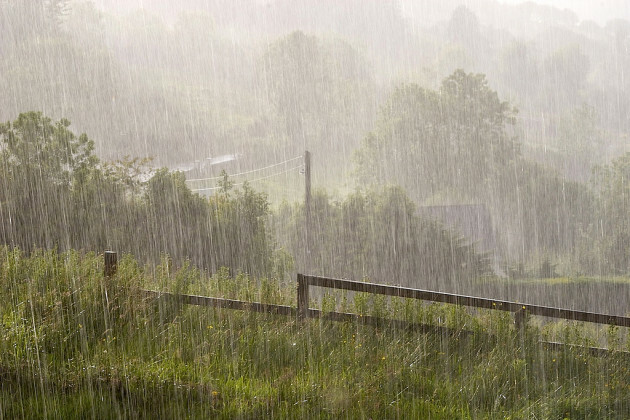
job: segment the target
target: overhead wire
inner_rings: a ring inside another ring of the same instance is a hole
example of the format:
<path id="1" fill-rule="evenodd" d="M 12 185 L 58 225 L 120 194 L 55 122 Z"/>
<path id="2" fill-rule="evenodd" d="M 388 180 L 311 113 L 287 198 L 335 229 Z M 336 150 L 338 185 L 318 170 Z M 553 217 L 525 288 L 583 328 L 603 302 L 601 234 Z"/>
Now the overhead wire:
<path id="1" fill-rule="evenodd" d="M 264 167 L 242 172 L 234 174 L 226 174 L 230 177 L 234 177 L 249 174 L 266 170 L 275 167 L 291 162 L 295 160 L 303 158 L 303 156 L 298 156 L 293 158 L 277 163 Z M 222 176 L 217 176 L 215 177 L 206 178 L 190 179 L 186 180 L 186 182 L 207 181 L 219 180 L 225 178 Z"/>
<path id="2" fill-rule="evenodd" d="M 304 167 L 304 164 L 300 164 L 300 165 L 272 174 L 254 179 L 245 181 L 239 183 L 231 184 L 231 186 L 241 186 L 247 183 L 257 182 L 263 180 L 287 173 L 300 168 Z M 224 187 L 218 186 L 216 187 L 212 187 L 195 189 L 191 189 L 191 192 L 211 191 L 221 189 Z"/>

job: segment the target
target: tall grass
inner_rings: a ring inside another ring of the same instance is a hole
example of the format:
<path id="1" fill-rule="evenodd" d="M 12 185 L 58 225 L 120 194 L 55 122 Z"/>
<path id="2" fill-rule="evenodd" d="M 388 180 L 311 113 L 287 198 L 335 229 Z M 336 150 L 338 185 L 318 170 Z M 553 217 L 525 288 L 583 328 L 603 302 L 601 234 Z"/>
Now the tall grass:
<path id="1" fill-rule="evenodd" d="M 620 351 L 596 358 L 580 347 L 556 351 L 543 350 L 539 338 L 563 339 L 578 344 L 592 344 L 604 336 L 617 350 L 626 350 L 625 336 L 617 329 L 596 330 L 587 326 L 566 323 L 539 325 L 531 321 L 523 332 L 516 331 L 509 314 L 486 311 L 471 313 L 460 308 L 364 295 L 348 299 L 329 295 L 320 302 L 324 310 L 341 309 L 449 327 L 451 333 L 425 333 L 385 326 L 376 328 L 356 323 L 336 323 L 320 320 L 299 321 L 290 317 L 147 301 L 137 290 L 141 287 L 292 305 L 296 286 L 222 270 L 211 275 L 188 265 L 175 269 L 166 257 L 160 266 L 150 269 L 140 267 L 130 256 L 121 259 L 116 277 L 103 278 L 102 255 L 41 251 L 26 257 L 19 250 L 0 248 L 0 418 L 447 418 L 626 418 L 630 416 L 629 358 Z"/>

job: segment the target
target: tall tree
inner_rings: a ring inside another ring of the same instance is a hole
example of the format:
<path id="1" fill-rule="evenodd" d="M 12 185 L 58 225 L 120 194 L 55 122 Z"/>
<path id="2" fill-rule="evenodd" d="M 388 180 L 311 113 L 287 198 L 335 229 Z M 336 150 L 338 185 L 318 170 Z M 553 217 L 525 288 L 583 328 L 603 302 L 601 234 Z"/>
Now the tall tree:
<path id="1" fill-rule="evenodd" d="M 593 263 L 591 269 L 595 268 L 601 273 L 611 272 L 617 274 L 627 274 L 630 270 L 630 153 L 626 153 L 607 165 L 598 166 L 594 169 L 591 184 L 596 196 L 596 223 L 592 224 L 585 239 L 590 251 L 584 254 L 585 259 Z"/>
<path id="2" fill-rule="evenodd" d="M 56 244 L 67 246 L 69 241 L 69 193 L 74 177 L 87 172 L 94 168 L 99 161 L 93 153 L 93 142 L 84 134 L 77 137 L 69 128 L 70 122 L 64 119 L 56 122 L 38 112 L 21 113 L 13 123 L 0 124 L 0 143 L 2 147 L 0 154 L 2 177 L 0 188 L 0 205 L 2 209 L 3 241 L 28 248 L 34 245 L 51 247 Z"/>
<path id="3" fill-rule="evenodd" d="M 351 45 L 339 40 L 321 40 L 314 36 L 296 31 L 270 45 L 263 57 L 264 84 L 267 88 L 268 97 L 285 126 L 281 133 L 289 137 L 289 141 L 294 151 L 309 149 L 315 154 L 332 156 L 330 163 L 338 165 L 344 163 L 357 141 L 356 133 L 364 131 L 372 111 L 370 98 L 372 90 L 371 82 L 364 59 Z"/>
<path id="4" fill-rule="evenodd" d="M 422 88 L 414 84 L 404 85 L 396 89 L 381 111 L 381 116 L 375 130 L 368 134 L 356 155 L 358 174 L 367 182 L 395 182 L 419 194 L 424 198 L 450 190 L 455 190 L 464 195 L 474 195 L 483 187 L 486 180 L 499 172 L 501 167 L 520 153 L 518 147 L 508 133 L 507 126 L 513 124 L 516 111 L 506 102 L 500 101 L 496 92 L 492 91 L 483 75 L 466 73 L 460 69 L 444 80 L 439 90 L 435 91 Z"/>

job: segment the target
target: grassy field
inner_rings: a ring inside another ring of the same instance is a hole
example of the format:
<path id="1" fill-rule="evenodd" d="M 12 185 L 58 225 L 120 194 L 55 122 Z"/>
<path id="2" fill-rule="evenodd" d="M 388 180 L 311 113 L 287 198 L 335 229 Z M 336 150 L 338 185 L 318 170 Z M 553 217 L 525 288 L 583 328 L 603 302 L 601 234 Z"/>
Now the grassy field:
<path id="1" fill-rule="evenodd" d="M 322 307 L 417 321 L 452 328 L 452 334 L 426 334 L 387 327 L 375 328 L 357 324 L 309 320 L 302 323 L 290 317 L 146 301 L 136 290 L 140 287 L 294 305 L 295 285 L 251 278 L 222 271 L 210 276 L 191 267 L 171 268 L 167 259 L 155 269 L 140 267 L 130 256 L 121 259 L 116 277 L 103 279 L 102 256 L 90 254 L 43 252 L 25 258 L 18 250 L 0 249 L 0 418 L 426 418 L 439 419 L 496 418 L 593 419 L 630 417 L 630 357 L 621 351 L 612 352 L 606 357 L 592 357 L 585 349 L 544 350 L 538 342 L 541 338 L 589 345 L 602 341 L 615 350 L 627 350 L 623 330 L 568 323 L 540 324 L 531 321 L 523 334 L 515 331 L 510 313 L 471 312 L 453 307 L 360 295 L 352 301 L 326 296 L 322 301 Z"/>

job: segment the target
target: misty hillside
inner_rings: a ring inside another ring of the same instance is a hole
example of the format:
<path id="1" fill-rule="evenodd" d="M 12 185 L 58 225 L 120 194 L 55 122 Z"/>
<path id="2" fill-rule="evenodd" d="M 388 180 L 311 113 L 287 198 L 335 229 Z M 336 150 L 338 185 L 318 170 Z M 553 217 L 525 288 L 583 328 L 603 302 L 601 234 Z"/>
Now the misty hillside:
<path id="1" fill-rule="evenodd" d="M 86 132 L 94 142 L 96 156 L 105 161 L 151 157 L 150 166 L 188 171 L 188 178 L 215 179 L 220 171 L 208 172 L 209 162 L 224 162 L 228 173 L 246 173 L 296 159 L 307 149 L 313 154 L 313 183 L 341 199 L 356 188 L 400 185 L 417 206 L 473 205 L 486 210 L 494 232 L 495 258 L 524 260 L 542 254 L 581 256 L 580 239 L 597 237 L 596 220 L 611 207 L 600 199 L 628 147 L 630 131 L 630 22 L 618 18 L 599 24 L 573 11 L 536 3 L 506 4 L 490 0 L 433 2 L 416 0 L 319 2 L 314 0 L 288 1 L 199 1 L 137 3 L 108 1 L 33 0 L 0 5 L 3 41 L 0 47 L 0 118 L 8 122 L 30 109 L 71 121 L 75 132 Z M 273 205 L 302 200 L 300 168 L 283 167 L 284 184 L 271 180 L 258 186 L 272 194 Z M 212 183 L 187 184 L 203 194 L 220 188 Z M 618 249 L 614 242 L 609 242 L 601 249 Z"/>
<path id="2" fill-rule="evenodd" d="M 605 162 L 623 151 L 630 126 L 628 108 L 628 79 L 623 71 L 629 67 L 630 23 L 618 19 L 603 26 L 579 19 L 573 12 L 540 5 L 505 5 L 490 1 L 473 2 L 470 9 L 453 2 L 413 2 L 348 1 L 325 4 L 315 1 L 236 2 L 178 1 L 177 6 L 160 1 L 140 9 L 127 2 L 119 11 L 113 2 L 57 1 L 58 9 L 41 10 L 38 24 L 32 26 L 27 7 L 40 7 L 35 0 L 17 6 L 2 5 L 3 31 L 8 42 L 3 43 L 1 118 L 6 121 L 24 109 L 40 109 L 51 115 L 68 117 L 82 130 L 94 133 L 99 155 L 112 159 L 125 154 L 155 157 L 160 164 L 177 164 L 201 155 L 241 152 L 250 160 L 262 153 L 272 159 L 287 148 L 298 150 L 309 148 L 322 156 L 342 154 L 332 164 L 347 168 L 347 159 L 373 121 L 377 107 L 396 84 L 410 80 L 431 88 L 457 68 L 485 74 L 494 90 L 519 109 L 517 132 L 526 153 L 576 179 L 587 179 L 592 164 Z M 295 104 L 278 102 L 279 91 L 292 85 L 276 68 L 289 65 L 298 66 L 289 72 L 304 89 L 314 89 L 315 97 L 307 91 L 293 91 Z M 292 57 L 287 41 L 295 30 L 305 34 L 301 48 L 315 48 L 317 53 Z M 571 126 L 581 111 L 590 113 L 582 138 L 572 140 Z M 300 113 L 303 134 L 296 135 L 292 114 Z M 333 86 L 344 82 L 343 93 Z"/>
<path id="3" fill-rule="evenodd" d="M 630 374 L 627 368 L 630 284 L 630 13 L 627 0 L 334 0 L 0 0 L 0 418 L 454 418 L 569 419 L 630 418 Z"/>

